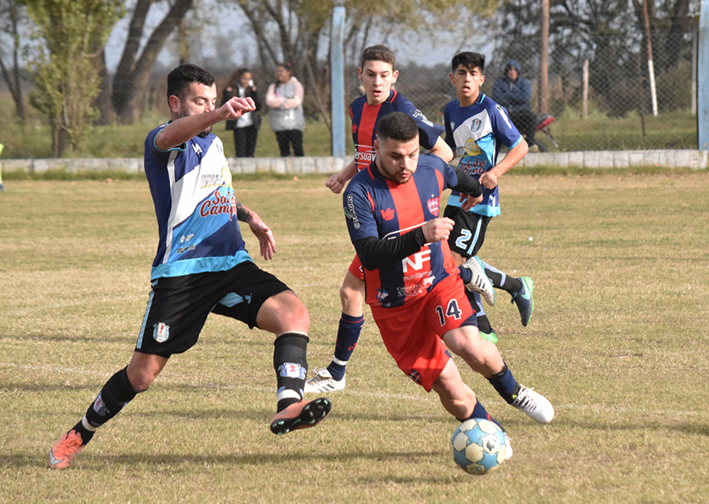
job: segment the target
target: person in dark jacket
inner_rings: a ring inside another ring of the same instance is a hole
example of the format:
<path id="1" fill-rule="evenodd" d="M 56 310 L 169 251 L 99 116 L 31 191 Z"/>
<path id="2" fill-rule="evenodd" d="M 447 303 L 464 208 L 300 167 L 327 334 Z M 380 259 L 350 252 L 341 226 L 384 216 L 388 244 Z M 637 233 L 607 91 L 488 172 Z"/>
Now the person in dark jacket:
<path id="1" fill-rule="evenodd" d="M 255 111 L 246 113 L 236 120 L 226 120 L 226 129 L 234 131 L 233 132 L 236 157 L 254 157 L 256 143 L 261 122 L 261 118 L 257 111 L 261 109 L 261 104 L 256 87 L 253 82 L 251 72 L 246 68 L 240 67 L 235 72 L 231 79 L 229 86 L 225 89 L 222 95 L 222 104 L 226 103 L 229 99 L 235 96 L 243 98 L 251 97 L 255 105 Z"/>
<path id="2" fill-rule="evenodd" d="M 503 76 L 496 81 L 493 86 L 492 99 L 499 104 L 506 108 L 514 125 L 524 136 L 530 146 L 534 145 L 534 138 L 536 130 L 537 116 L 531 109 L 530 102 L 532 87 L 530 82 L 525 78 L 521 76 L 521 67 L 517 60 L 510 60 L 505 67 Z"/>

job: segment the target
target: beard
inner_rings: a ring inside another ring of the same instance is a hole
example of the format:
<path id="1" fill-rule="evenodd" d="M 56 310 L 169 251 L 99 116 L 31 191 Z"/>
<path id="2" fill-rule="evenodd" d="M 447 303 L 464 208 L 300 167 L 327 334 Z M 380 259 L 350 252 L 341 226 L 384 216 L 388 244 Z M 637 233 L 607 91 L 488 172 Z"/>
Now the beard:
<path id="1" fill-rule="evenodd" d="M 210 134 L 211 132 L 212 127 L 211 126 L 206 129 L 200 132 L 197 136 L 201 138 L 204 138 Z"/>

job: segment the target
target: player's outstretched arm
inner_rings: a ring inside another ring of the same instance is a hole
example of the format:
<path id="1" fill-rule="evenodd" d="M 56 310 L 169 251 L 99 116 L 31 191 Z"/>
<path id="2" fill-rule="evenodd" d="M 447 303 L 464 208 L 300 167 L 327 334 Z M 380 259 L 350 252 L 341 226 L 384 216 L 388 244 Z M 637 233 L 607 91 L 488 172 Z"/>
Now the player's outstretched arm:
<path id="1" fill-rule="evenodd" d="M 239 202 L 236 203 L 237 211 L 237 219 L 248 224 L 252 232 L 259 241 L 261 255 L 265 260 L 270 260 L 276 252 L 275 240 L 270 229 L 255 212 L 249 209 Z"/>
<path id="2" fill-rule="evenodd" d="M 502 161 L 493 168 L 480 176 L 479 181 L 484 186 L 489 189 L 493 189 L 497 186 L 499 178 L 507 172 L 521 160 L 528 153 L 528 143 L 522 138 L 518 144 L 514 148 L 510 150 Z"/>
<path id="3" fill-rule="evenodd" d="M 329 177 L 326 182 L 326 185 L 333 193 L 338 194 L 342 191 L 347 182 L 356 175 L 357 171 L 356 165 L 356 161 L 353 159 L 342 171 Z"/>
<path id="4" fill-rule="evenodd" d="M 447 163 L 450 163 L 455 157 L 453 152 L 449 145 L 445 141 L 442 137 L 438 137 L 438 138 L 434 146 L 430 149 L 430 153 L 435 155 L 442 159 Z"/>
<path id="5" fill-rule="evenodd" d="M 218 108 L 203 113 L 182 117 L 171 122 L 166 127 L 159 131 L 155 138 L 155 145 L 161 150 L 165 151 L 177 146 L 181 145 L 211 126 L 223 120 L 230 120 L 237 119 L 245 113 L 256 110 L 253 100 L 249 97 L 245 98 L 233 97 Z"/>

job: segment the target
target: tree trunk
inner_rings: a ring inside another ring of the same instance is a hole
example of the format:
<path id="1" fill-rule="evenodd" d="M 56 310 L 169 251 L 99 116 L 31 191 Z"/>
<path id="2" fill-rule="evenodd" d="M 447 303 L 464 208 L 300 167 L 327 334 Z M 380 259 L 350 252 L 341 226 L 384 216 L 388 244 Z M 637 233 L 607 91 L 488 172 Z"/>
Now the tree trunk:
<path id="1" fill-rule="evenodd" d="M 101 48 L 101 52 L 93 58 L 94 64 L 97 70 L 100 80 L 98 96 L 94 99 L 92 106 L 99 110 L 100 116 L 94 123 L 96 125 L 107 125 L 111 124 L 114 118 L 114 114 L 111 102 L 111 84 L 105 62 L 105 50 Z"/>
<path id="2" fill-rule="evenodd" d="M 141 117 L 149 89 L 150 75 L 158 54 L 164 45 L 169 35 L 180 22 L 192 6 L 194 0 L 176 0 L 162 21 L 154 30 L 141 54 L 140 58 L 136 61 L 138 45 L 144 26 L 145 18 L 150 5 L 150 0 L 139 0 L 130 25 L 128 38 L 121 61 L 114 79 L 113 92 L 113 103 L 120 120 L 123 124 L 131 124 Z"/>

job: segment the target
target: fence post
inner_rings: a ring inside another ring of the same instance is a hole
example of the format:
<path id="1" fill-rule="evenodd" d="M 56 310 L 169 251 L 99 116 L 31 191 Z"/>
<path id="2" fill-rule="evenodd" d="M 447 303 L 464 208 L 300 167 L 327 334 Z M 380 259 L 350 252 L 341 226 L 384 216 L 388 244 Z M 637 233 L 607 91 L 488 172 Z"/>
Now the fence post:
<path id="1" fill-rule="evenodd" d="M 344 28 L 346 12 L 345 7 L 339 5 L 333 8 L 332 16 L 331 61 L 331 98 L 332 108 L 331 112 L 332 122 L 332 156 L 341 158 L 345 157 L 345 97 L 344 74 Z"/>
<path id="2" fill-rule="evenodd" d="M 700 14 L 698 38 L 698 111 L 697 115 L 698 125 L 698 146 L 699 150 L 709 150 L 709 0 L 702 0 Z"/>

